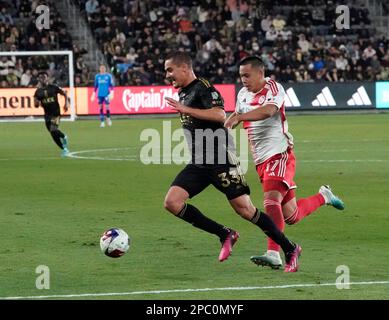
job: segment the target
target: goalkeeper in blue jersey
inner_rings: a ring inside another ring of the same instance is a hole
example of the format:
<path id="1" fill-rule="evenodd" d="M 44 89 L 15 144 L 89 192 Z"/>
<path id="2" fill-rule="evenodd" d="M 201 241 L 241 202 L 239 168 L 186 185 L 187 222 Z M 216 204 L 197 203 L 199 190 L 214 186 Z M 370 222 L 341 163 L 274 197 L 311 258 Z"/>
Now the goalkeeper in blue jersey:
<path id="1" fill-rule="evenodd" d="M 96 96 L 96 92 L 97 90 L 97 95 L 100 112 L 100 117 L 101 123 L 100 127 L 105 127 L 105 115 L 107 121 L 107 125 L 110 126 L 112 125 L 110 114 L 110 103 L 113 98 L 113 91 L 114 85 L 113 76 L 109 73 L 107 73 L 105 65 L 100 65 L 99 69 L 100 73 L 96 74 L 94 84 L 94 91 L 91 98 L 93 102 Z M 104 114 L 103 103 L 105 103 L 106 115 Z"/>

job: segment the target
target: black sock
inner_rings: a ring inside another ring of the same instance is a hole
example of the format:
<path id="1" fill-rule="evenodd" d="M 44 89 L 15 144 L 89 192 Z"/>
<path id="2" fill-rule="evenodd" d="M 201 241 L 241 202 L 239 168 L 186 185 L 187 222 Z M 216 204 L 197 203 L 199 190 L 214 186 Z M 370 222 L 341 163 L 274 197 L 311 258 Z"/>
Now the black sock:
<path id="1" fill-rule="evenodd" d="M 51 135 L 55 143 L 62 149 L 63 149 L 63 146 L 60 138 L 63 138 L 64 136 L 64 135 L 61 131 L 57 130 L 50 132 Z"/>
<path id="2" fill-rule="evenodd" d="M 225 226 L 221 225 L 205 216 L 195 207 L 189 204 L 185 204 L 184 208 L 181 211 L 177 216 L 187 222 L 191 223 L 193 226 L 212 234 L 219 236 L 220 240 L 223 241 L 225 240 L 231 230 Z"/>
<path id="3" fill-rule="evenodd" d="M 271 218 L 266 214 L 256 209 L 256 212 L 251 220 L 252 223 L 260 227 L 264 233 L 280 246 L 284 252 L 286 254 L 294 250 L 295 244 L 288 239 L 284 234 L 284 233 L 280 231 Z"/>

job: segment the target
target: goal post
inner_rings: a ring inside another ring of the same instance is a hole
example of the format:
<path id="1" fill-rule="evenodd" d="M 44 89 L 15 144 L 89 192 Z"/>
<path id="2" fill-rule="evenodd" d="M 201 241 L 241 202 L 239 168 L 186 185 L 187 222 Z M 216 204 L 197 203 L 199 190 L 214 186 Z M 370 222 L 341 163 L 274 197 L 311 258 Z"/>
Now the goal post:
<path id="1" fill-rule="evenodd" d="M 69 50 L 65 50 L 61 51 L 10 51 L 0 52 L 0 59 L 4 56 L 10 57 L 41 56 L 68 56 L 68 65 L 69 85 L 69 89 L 70 107 L 69 105 L 70 117 L 64 117 L 63 120 L 67 120 L 74 121 L 76 118 L 75 94 L 74 81 L 74 64 L 73 51 Z M 2 121 L 2 117 L 0 115 L 0 121 Z M 19 87 L 21 89 L 28 87 Z M 7 89 L 6 87 L 1 89 Z"/>

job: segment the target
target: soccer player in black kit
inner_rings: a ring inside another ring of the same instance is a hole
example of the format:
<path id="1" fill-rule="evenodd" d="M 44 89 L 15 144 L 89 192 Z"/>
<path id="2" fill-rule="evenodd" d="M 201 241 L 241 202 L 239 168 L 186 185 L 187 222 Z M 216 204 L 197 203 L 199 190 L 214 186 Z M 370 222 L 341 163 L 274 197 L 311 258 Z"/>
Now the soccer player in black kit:
<path id="1" fill-rule="evenodd" d="M 47 129 L 50 133 L 54 141 L 62 150 L 61 156 L 67 156 L 69 153 L 67 136 L 62 132 L 58 128 L 60 122 L 60 118 L 61 114 L 57 95 L 60 94 L 65 97 L 65 102 L 64 111 L 66 112 L 68 109 L 68 105 L 70 101 L 65 91 L 56 85 L 48 83 L 48 76 L 46 72 L 42 72 L 38 74 L 39 86 L 34 95 L 34 103 L 36 107 L 42 106 L 44 110 L 44 116 L 45 122 Z"/>
<path id="2" fill-rule="evenodd" d="M 179 112 L 184 131 L 192 157 L 191 161 L 176 177 L 167 193 L 164 203 L 165 208 L 176 216 L 198 228 L 219 237 L 221 244 L 221 250 L 219 256 L 219 262 L 225 261 L 230 255 L 233 246 L 239 237 L 239 233 L 206 217 L 199 209 L 185 201 L 195 196 L 211 185 L 224 193 L 234 210 L 241 216 L 261 228 L 265 234 L 279 244 L 284 252 L 287 266 L 284 272 L 295 272 L 298 268 L 298 260 L 301 247 L 289 240 L 277 227 L 269 216 L 259 210 L 253 205 L 249 196 L 250 190 L 240 169 L 238 160 L 235 154 L 232 139 L 223 124 L 226 118 L 224 110 L 224 102 L 219 92 L 206 80 L 195 76 L 190 55 L 184 52 L 173 52 L 166 57 L 165 64 L 166 77 L 175 88 L 179 88 L 179 102 L 171 98 L 166 98 L 169 105 Z"/>

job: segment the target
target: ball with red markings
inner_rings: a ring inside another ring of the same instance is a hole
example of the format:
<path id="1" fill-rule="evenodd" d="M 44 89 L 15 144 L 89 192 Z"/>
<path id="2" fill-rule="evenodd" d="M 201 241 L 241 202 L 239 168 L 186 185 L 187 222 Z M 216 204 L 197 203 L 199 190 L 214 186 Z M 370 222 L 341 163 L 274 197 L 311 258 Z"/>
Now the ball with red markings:
<path id="1" fill-rule="evenodd" d="M 126 253 L 129 249 L 130 242 L 128 234 L 122 229 L 118 228 L 111 228 L 103 233 L 100 239 L 100 247 L 103 253 L 109 257 L 116 258 L 120 257 Z"/>

